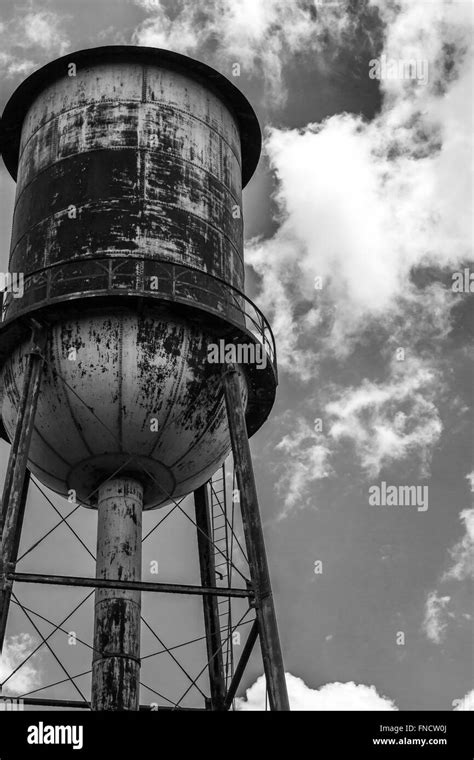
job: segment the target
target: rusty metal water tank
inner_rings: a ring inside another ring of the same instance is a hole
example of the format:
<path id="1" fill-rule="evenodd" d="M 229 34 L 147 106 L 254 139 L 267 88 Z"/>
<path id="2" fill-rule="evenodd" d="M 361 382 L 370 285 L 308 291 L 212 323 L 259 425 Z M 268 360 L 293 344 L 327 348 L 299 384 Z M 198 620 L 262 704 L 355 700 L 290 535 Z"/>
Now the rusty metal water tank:
<path id="1" fill-rule="evenodd" d="M 242 189 L 257 165 L 261 142 L 257 119 L 246 99 L 228 80 L 206 65 L 169 51 L 127 46 L 113 46 L 71 53 L 34 72 L 14 93 L 4 111 L 1 128 L 2 154 L 8 169 L 17 182 L 9 271 L 25 275 L 23 296 L 5 293 L 0 331 L 0 357 L 3 398 L 1 411 L 4 436 L 11 440 L 23 377 L 31 316 L 47 326 L 46 359 L 28 466 L 45 485 L 64 495 L 74 488 L 80 501 L 95 506 L 97 487 L 118 469 L 143 482 L 145 508 L 157 507 L 207 482 L 229 451 L 229 440 L 219 367 L 207 361 L 208 346 L 214 342 L 263 344 L 267 360 L 264 368 L 251 363 L 240 365 L 242 395 L 246 404 L 249 435 L 265 421 L 274 400 L 277 379 L 273 337 L 266 319 L 244 294 Z"/>

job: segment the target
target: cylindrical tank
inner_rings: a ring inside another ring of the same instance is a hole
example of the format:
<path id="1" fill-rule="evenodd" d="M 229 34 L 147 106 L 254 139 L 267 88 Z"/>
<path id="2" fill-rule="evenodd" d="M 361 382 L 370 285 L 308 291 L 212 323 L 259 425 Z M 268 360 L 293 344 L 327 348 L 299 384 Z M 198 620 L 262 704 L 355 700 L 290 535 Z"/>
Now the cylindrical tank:
<path id="1" fill-rule="evenodd" d="M 260 152 L 260 133 L 255 114 L 244 97 L 230 82 L 207 66 L 170 52 L 144 48 L 116 46 L 76 52 L 50 63 L 28 78 L 10 99 L 2 119 L 2 154 L 17 184 L 9 270 L 24 275 L 24 294 L 6 293 L 0 339 L 1 381 L 4 385 L 2 419 L 6 435 L 11 439 L 25 366 L 27 321 L 31 314 L 45 324 L 48 335 L 45 366 L 29 460 L 30 470 L 47 486 L 64 495 L 74 491 L 81 502 L 96 507 L 98 486 L 116 472 L 139 480 L 144 490 L 144 509 L 159 506 L 200 486 L 211 476 L 230 449 L 220 377 L 222 368 L 207 361 L 209 345 L 220 341 L 263 344 L 268 360 L 265 367 L 240 366 L 240 379 L 250 435 L 262 425 L 273 403 L 277 383 L 272 333 L 264 317 L 243 294 L 244 276 L 241 191 L 254 170 Z"/>
<path id="2" fill-rule="evenodd" d="M 59 296 L 86 289 L 80 278 L 95 277 L 94 290 L 98 290 L 105 274 L 104 263 L 119 258 L 122 287 L 130 287 L 130 277 L 137 278 L 136 261 L 143 263 L 142 279 L 152 278 L 156 259 L 186 265 L 219 278 L 241 290 L 244 284 L 241 206 L 242 178 L 240 135 L 236 118 L 218 95 L 190 72 L 183 73 L 151 61 L 91 58 L 88 65 L 73 70 L 74 76 L 65 75 L 46 86 L 29 106 L 22 125 L 17 174 L 17 188 L 11 245 L 10 270 L 28 275 L 50 270 L 55 281 L 61 281 Z M 25 309 L 24 299 L 11 299 L 6 314 Z"/>

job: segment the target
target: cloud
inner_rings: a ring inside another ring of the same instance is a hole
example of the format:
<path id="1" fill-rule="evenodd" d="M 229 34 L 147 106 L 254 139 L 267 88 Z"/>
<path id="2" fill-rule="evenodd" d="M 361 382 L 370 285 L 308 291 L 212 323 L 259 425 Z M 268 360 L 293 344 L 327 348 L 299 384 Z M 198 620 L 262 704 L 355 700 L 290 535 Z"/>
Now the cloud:
<path id="1" fill-rule="evenodd" d="M 35 62 L 29 59 L 22 59 L 8 53 L 0 52 L 0 71 L 2 71 L 5 76 L 12 77 L 20 75 L 28 75 L 36 66 Z"/>
<path id="2" fill-rule="evenodd" d="M 308 344 L 324 346 L 343 357 L 352 348 L 354 340 L 375 327 L 392 331 L 403 314 L 410 323 L 412 341 L 429 325 L 433 310 L 425 311 L 427 291 L 416 286 L 413 275 L 419 268 L 435 266 L 442 272 L 472 258 L 472 170 L 471 153 L 472 118 L 469 107 L 472 79 L 471 21 L 468 4 L 401 3 L 382 14 L 386 22 L 384 54 L 397 59 L 428 59 L 430 74 L 428 83 L 401 79 L 380 81 L 383 102 L 381 111 L 370 123 L 358 115 L 343 113 L 298 129 L 268 128 L 264 145 L 278 185 L 274 198 L 279 226 L 272 238 L 252 240 L 246 257 L 262 280 L 261 304 L 275 319 L 276 342 L 284 344 L 280 363 L 288 371 L 307 379 Z M 445 335 L 455 298 L 440 285 L 430 291 L 441 337 Z M 322 279 L 322 288 L 314 290 L 315 277 Z"/>
<path id="3" fill-rule="evenodd" d="M 466 532 L 462 538 L 449 552 L 454 564 L 443 574 L 442 581 L 453 579 L 460 581 L 470 578 L 474 578 L 474 507 L 463 510 L 460 514 L 460 519 L 464 524 Z"/>
<path id="4" fill-rule="evenodd" d="M 0 24 L 0 73 L 7 77 L 25 76 L 40 65 L 45 63 L 53 57 L 65 54 L 70 46 L 70 42 L 63 29 L 63 25 L 66 18 L 52 11 L 44 10 L 32 11 L 23 14 L 19 12 L 7 23 Z"/>
<path id="5" fill-rule="evenodd" d="M 423 623 L 423 629 L 429 639 L 436 644 L 440 644 L 445 639 L 448 622 L 448 618 L 450 614 L 447 610 L 447 606 L 451 599 L 451 596 L 438 596 L 437 591 L 431 591 L 428 596 L 425 605 L 425 615 Z"/>
<path id="6" fill-rule="evenodd" d="M 5 642 L 2 654 L 0 658 L 0 682 L 3 683 L 13 670 L 19 666 L 36 646 L 35 640 L 28 633 L 23 633 L 8 638 Z M 13 695 L 22 694 L 30 691 L 37 687 L 40 683 L 40 673 L 36 654 L 22 666 L 6 683 L 3 689 L 4 694 L 9 694 Z"/>
<path id="7" fill-rule="evenodd" d="M 442 574 L 439 583 L 449 590 L 450 595 L 440 596 L 437 589 L 428 594 L 425 604 L 425 615 L 422 627 L 428 638 L 436 644 L 440 644 L 445 640 L 450 620 L 456 620 L 460 617 L 449 609 L 449 604 L 453 607 L 457 597 L 462 598 L 461 594 L 465 587 L 464 581 L 471 582 L 474 577 L 474 506 L 461 511 L 459 517 L 465 528 L 465 534 L 448 552 L 452 562 L 451 566 Z M 470 621 L 472 615 L 461 612 L 463 619 Z M 471 484 L 472 491 L 472 472 L 465 477 Z M 468 593 L 468 599 L 472 602 L 472 594 Z"/>
<path id="8" fill-rule="evenodd" d="M 279 464 L 278 469 L 281 473 L 276 485 L 277 492 L 284 494 L 284 508 L 278 518 L 286 517 L 295 506 L 304 507 L 308 501 L 306 491 L 311 483 L 320 479 L 329 477 L 333 472 L 328 460 L 331 452 L 325 443 L 325 438 L 322 434 L 311 428 L 303 418 L 299 418 L 293 430 L 282 438 L 276 447 L 276 451 L 284 453 L 284 460 Z"/>
<path id="9" fill-rule="evenodd" d="M 46 51 L 54 50 L 58 55 L 62 55 L 66 53 L 70 44 L 69 40 L 62 30 L 62 25 L 64 18 L 53 12 L 45 10 L 28 12 L 22 19 L 16 44 L 26 48 L 36 46 Z"/>
<path id="10" fill-rule="evenodd" d="M 393 361 L 387 381 L 381 382 L 365 380 L 357 387 L 330 387 L 319 393 L 319 408 L 323 409 L 321 420 L 323 432 L 311 427 L 302 415 L 292 420 L 290 429 L 275 447 L 275 454 L 285 454 L 275 467 L 280 474 L 276 484 L 276 491 L 284 496 L 283 509 L 279 517 L 286 517 L 295 507 L 303 508 L 309 504 L 312 497 L 311 486 L 317 481 L 336 475 L 337 455 L 348 441 L 352 445 L 354 456 L 367 477 L 377 477 L 383 468 L 404 461 L 416 466 L 420 477 L 428 477 L 433 450 L 440 438 L 443 427 L 434 399 L 442 384 L 439 373 L 420 359 L 411 357 L 404 362 Z M 463 544 L 457 553 L 460 562 L 469 546 Z M 324 395 L 328 400 L 322 402 Z"/>
<path id="11" fill-rule="evenodd" d="M 131 38 L 134 44 L 172 49 L 185 54 L 198 56 L 229 72 L 233 62 L 239 63 L 244 74 L 259 77 L 264 84 L 264 94 L 274 105 L 282 103 L 286 96 L 284 69 L 296 53 L 308 55 L 319 53 L 329 57 L 357 24 L 357 16 L 348 12 L 350 2 L 345 0 L 325 9 L 317 7 L 314 2 L 300 0 L 290 3 L 285 0 L 184 0 L 173 6 L 172 14 L 161 0 L 135 0 L 149 15 L 137 28 Z"/>
<path id="12" fill-rule="evenodd" d="M 466 694 L 463 698 L 454 700 L 453 703 L 454 705 L 453 710 L 458 711 L 474 711 L 474 689 Z"/>
<path id="13" fill-rule="evenodd" d="M 358 684 L 353 682 L 341 683 L 337 682 L 324 685 L 318 689 L 310 689 L 302 679 L 286 672 L 286 679 L 291 709 L 295 711 L 326 711 L 330 710 L 343 711 L 394 711 L 398 709 L 389 698 L 379 695 L 375 687 Z M 237 700 L 237 709 L 244 711 L 260 711 L 265 710 L 265 676 L 260 676 L 257 680 L 246 692 L 246 697 Z"/>
<path id="14" fill-rule="evenodd" d="M 439 390 L 440 382 L 437 374 L 420 360 L 412 358 L 405 362 L 393 362 L 389 380 L 383 383 L 365 380 L 356 388 L 351 387 L 339 392 L 339 397 L 328 403 L 325 408 L 328 418 L 329 430 L 328 435 L 336 442 L 347 440 L 352 442 L 363 469 L 372 477 L 377 476 L 382 468 L 398 461 L 418 459 L 422 477 L 428 477 L 432 449 L 441 437 L 442 425 L 437 409 L 432 399 Z"/>
<path id="15" fill-rule="evenodd" d="M 276 231 L 270 238 L 255 238 L 247 245 L 246 260 L 259 277 L 258 304 L 269 317 L 275 334 L 280 368 L 304 383 L 313 383 L 317 406 L 325 410 L 326 440 L 313 441 L 313 446 L 324 447 L 326 462 L 344 441 L 351 441 L 362 468 L 372 477 L 390 463 L 415 459 L 421 476 L 429 476 L 431 458 L 443 430 L 438 404 L 452 379 L 452 367 L 445 363 L 445 344 L 460 300 L 445 283 L 451 272 L 472 259 L 472 149 L 472 117 L 469 105 L 472 91 L 472 22 L 467 4 L 375 2 L 385 24 L 383 54 L 397 60 L 426 59 L 429 66 L 428 82 L 407 79 L 381 80 L 382 108 L 371 122 L 356 114 L 342 113 L 298 129 L 268 128 L 264 145 L 275 180 Z M 366 378 L 367 364 L 361 363 L 362 379 L 346 387 L 321 380 L 325 362 L 330 362 L 331 378 L 337 377 L 337 369 L 371 343 L 385 362 L 376 378 Z M 302 456 L 294 452 L 295 492 L 298 496 L 314 481 L 308 444 Z M 403 363 L 394 361 L 395 348 L 404 347 L 407 358 Z M 293 437 L 298 441 L 300 424 L 297 420 Z M 290 492 L 285 507 L 297 502 Z M 420 278 L 420 272 L 430 272 L 430 279 Z"/>

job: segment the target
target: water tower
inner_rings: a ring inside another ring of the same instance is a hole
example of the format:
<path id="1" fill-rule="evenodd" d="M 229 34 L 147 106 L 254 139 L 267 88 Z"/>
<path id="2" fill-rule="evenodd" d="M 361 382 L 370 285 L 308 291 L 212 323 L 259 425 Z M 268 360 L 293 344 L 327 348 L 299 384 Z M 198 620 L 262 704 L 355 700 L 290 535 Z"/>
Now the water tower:
<path id="1" fill-rule="evenodd" d="M 289 709 L 248 439 L 267 419 L 278 384 L 273 336 L 266 319 L 244 294 L 243 227 L 240 195 L 258 163 L 261 139 L 257 118 L 245 97 L 225 78 L 206 65 L 169 51 L 129 46 L 110 46 L 73 53 L 47 64 L 25 80 L 9 100 L 2 118 L 2 154 L 6 167 L 17 183 L 8 277 L 4 293 L 0 340 L 2 437 L 12 444 L 3 495 L 0 642 L 3 646 L 12 583 L 19 578 L 16 563 L 30 472 L 51 490 L 98 512 L 97 569 L 95 580 L 22 574 L 21 581 L 96 587 L 91 707 L 97 710 L 137 710 L 139 705 L 141 591 L 174 591 L 141 581 L 141 510 L 156 509 L 194 491 L 201 578 L 212 709 L 226 709 L 238 685 L 238 678 L 225 693 L 220 661 L 218 598 L 233 590 L 216 588 L 207 482 L 232 450 L 251 581 L 247 594 L 256 614 L 255 635 L 260 641 L 271 710 Z M 210 347 L 218 346 L 220 359 L 210 362 Z M 240 678 L 248 651 L 238 667 Z"/>

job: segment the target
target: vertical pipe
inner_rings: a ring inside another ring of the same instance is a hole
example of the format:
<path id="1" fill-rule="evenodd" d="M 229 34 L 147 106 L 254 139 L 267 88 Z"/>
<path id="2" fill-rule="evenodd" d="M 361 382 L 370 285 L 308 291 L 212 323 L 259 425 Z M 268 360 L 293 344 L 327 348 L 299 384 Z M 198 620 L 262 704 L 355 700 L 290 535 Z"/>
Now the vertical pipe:
<path id="1" fill-rule="evenodd" d="M 92 669 L 92 709 L 98 711 L 139 710 L 141 592 L 137 591 L 112 589 L 97 589 L 95 596 L 94 649 Z M 143 499 L 143 486 L 131 477 L 117 477 L 106 482 L 100 487 L 98 495 L 98 526 L 96 578 L 136 581 L 141 580 L 141 530 Z"/>
<path id="2" fill-rule="evenodd" d="M 234 365 L 228 365 L 223 374 L 223 382 L 229 427 L 246 544 L 248 554 L 250 575 L 255 594 L 256 615 L 258 623 L 261 649 L 269 701 L 271 710 L 286 711 L 290 710 L 285 678 L 284 667 L 273 600 L 262 527 L 243 406 L 241 396 L 241 387 L 237 370 Z"/>
<path id="3" fill-rule="evenodd" d="M 45 337 L 44 332 L 38 332 L 35 325 L 31 348 L 26 357 L 26 370 L 14 436 L 11 446 L 3 495 L 1 519 L 0 586 L 0 653 L 3 648 L 12 587 L 12 582 L 6 579 L 6 574 L 15 570 L 17 554 L 22 526 L 28 486 L 27 463 L 41 381 L 41 376 L 44 359 L 42 353 Z"/>
<path id="4" fill-rule="evenodd" d="M 203 596 L 203 606 L 206 640 L 212 710 L 223 710 L 226 690 L 221 642 L 218 597 L 212 596 Z M 211 525 L 207 484 L 194 491 L 194 497 L 200 570 L 202 586 L 216 586 L 216 577 Z"/>

